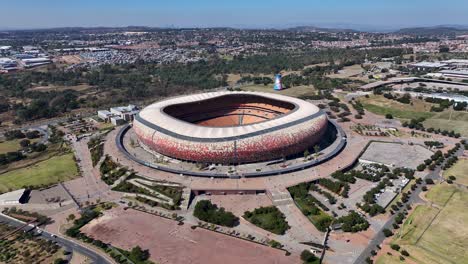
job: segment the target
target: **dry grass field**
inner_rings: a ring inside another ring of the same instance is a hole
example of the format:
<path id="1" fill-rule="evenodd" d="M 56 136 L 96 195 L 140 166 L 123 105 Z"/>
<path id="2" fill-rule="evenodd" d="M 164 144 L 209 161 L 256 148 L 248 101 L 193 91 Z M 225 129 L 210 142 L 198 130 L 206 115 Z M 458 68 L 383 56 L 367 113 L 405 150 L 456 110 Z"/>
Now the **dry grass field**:
<path id="1" fill-rule="evenodd" d="M 381 115 L 392 114 L 396 118 L 407 119 L 423 117 L 426 118 L 430 118 L 436 114 L 430 112 L 431 104 L 418 99 L 413 99 L 413 105 L 400 103 L 394 100 L 390 100 L 380 95 L 372 95 L 368 98 L 362 97 L 359 99 L 364 106 L 366 110 L 376 114 Z"/>
<path id="2" fill-rule="evenodd" d="M 45 86 L 39 86 L 27 89 L 29 90 L 27 91 L 38 91 L 42 92 L 57 91 L 72 90 L 82 92 L 94 87 L 87 84 L 79 84 L 81 85 L 69 86 L 57 86 L 53 85 Z"/>
<path id="3" fill-rule="evenodd" d="M 455 164 L 455 165 L 450 168 L 443 173 L 444 178 L 448 179 L 447 178 L 452 175 L 456 177 L 455 183 L 456 182 L 468 186 L 468 159 L 464 158 L 460 158 Z"/>
<path id="4" fill-rule="evenodd" d="M 394 238 L 392 243 L 400 245 L 401 248 L 407 250 L 410 254 L 409 259 L 416 263 L 468 263 L 468 253 L 465 251 L 468 246 L 468 227 L 466 223 L 468 220 L 468 211 L 465 209 L 468 202 L 468 192 L 447 184 L 433 186 L 427 194 L 426 198 L 434 203 L 434 208 L 427 205 L 421 205 L 417 206 L 412 214 L 407 218 Z M 376 262 L 381 264 L 400 263 L 399 259 L 388 256 L 383 256 Z"/>
<path id="5" fill-rule="evenodd" d="M 335 78 L 345 78 L 356 77 L 365 71 L 364 70 L 359 64 L 355 64 L 355 65 L 344 67 L 342 70 L 335 74 L 331 74 L 326 77 Z"/>
<path id="6" fill-rule="evenodd" d="M 461 134 L 463 136 L 468 136 L 468 112 L 450 111 L 445 111 L 435 115 L 429 119 L 424 122 L 425 127 L 429 127 L 438 128 L 442 130 L 449 129 Z"/>
<path id="7" fill-rule="evenodd" d="M 277 91 L 273 90 L 273 86 L 272 84 L 270 85 L 251 85 L 242 87 L 241 89 L 247 91 L 260 92 L 275 93 L 288 96 L 294 97 L 298 97 L 306 95 L 311 95 L 315 94 L 316 90 L 313 86 L 299 86 L 293 87 L 279 91 Z"/>

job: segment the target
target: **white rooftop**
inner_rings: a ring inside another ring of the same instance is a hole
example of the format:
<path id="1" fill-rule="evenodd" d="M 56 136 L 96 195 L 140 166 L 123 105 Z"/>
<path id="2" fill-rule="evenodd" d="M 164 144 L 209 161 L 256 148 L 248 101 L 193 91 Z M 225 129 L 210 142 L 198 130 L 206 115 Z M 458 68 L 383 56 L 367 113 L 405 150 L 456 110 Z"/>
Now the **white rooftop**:
<path id="1" fill-rule="evenodd" d="M 10 63 L 15 61 L 9 58 L 0 58 L 0 63 Z"/>
<path id="2" fill-rule="evenodd" d="M 22 189 L 18 190 L 6 193 L 0 195 L 0 204 L 8 204 L 19 203 L 20 198 L 22 197 L 26 189 Z"/>
<path id="3" fill-rule="evenodd" d="M 411 66 L 418 67 L 429 67 L 436 68 L 446 66 L 448 65 L 446 63 L 438 62 L 429 62 L 423 61 L 425 62 L 420 62 L 412 64 L 411 65 Z"/>

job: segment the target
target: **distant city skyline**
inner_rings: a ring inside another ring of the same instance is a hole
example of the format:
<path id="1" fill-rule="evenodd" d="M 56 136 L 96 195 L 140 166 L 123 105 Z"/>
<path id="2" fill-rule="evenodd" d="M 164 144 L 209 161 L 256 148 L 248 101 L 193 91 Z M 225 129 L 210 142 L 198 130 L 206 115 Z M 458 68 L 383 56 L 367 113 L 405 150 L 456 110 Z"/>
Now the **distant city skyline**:
<path id="1" fill-rule="evenodd" d="M 329 0 L 325 1 L 313 0 L 294 0 L 290 1 L 266 0 L 245 1 L 247 0 L 228 1 L 200 0 L 199 1 L 181 0 L 176 1 L 144 0 L 127 1 L 123 0 L 104 0 L 94 1 L 88 0 L 72 1 L 50 0 L 41 1 L 27 0 L 15 0 L 3 5 L 0 11 L 0 29 L 21 29 L 67 27 L 91 27 L 104 26 L 113 27 L 136 26 L 167 27 L 226 27 L 249 28 L 282 28 L 307 25 L 322 27 L 350 28 L 364 30 L 389 30 L 405 27 L 447 25 L 468 25 L 466 14 L 468 7 L 468 0 L 450 0 L 446 1 L 430 0 L 394 0 L 390 1 L 378 0 Z"/>

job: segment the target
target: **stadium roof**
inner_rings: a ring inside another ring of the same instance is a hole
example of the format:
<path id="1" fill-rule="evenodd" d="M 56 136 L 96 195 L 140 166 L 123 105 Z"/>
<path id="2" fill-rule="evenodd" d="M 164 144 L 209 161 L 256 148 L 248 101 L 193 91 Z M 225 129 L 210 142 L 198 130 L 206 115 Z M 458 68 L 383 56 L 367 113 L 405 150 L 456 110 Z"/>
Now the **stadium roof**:
<path id="1" fill-rule="evenodd" d="M 237 92 L 220 92 L 204 93 L 173 98 L 155 103 L 143 109 L 136 118 L 137 121 L 143 120 L 183 136 L 201 138 L 219 138 L 234 137 L 256 132 L 277 127 L 287 123 L 296 122 L 312 116 L 319 116 L 323 114 L 318 107 L 303 100 L 286 96 L 276 94 L 255 92 L 235 91 Z M 162 110 L 167 106 L 177 104 L 190 103 L 209 99 L 227 95 L 235 95 L 237 94 L 254 95 L 268 98 L 280 101 L 285 101 L 296 105 L 295 109 L 279 117 L 262 122 L 245 125 L 229 127 L 210 127 L 198 125 L 181 120 L 167 114 Z"/>

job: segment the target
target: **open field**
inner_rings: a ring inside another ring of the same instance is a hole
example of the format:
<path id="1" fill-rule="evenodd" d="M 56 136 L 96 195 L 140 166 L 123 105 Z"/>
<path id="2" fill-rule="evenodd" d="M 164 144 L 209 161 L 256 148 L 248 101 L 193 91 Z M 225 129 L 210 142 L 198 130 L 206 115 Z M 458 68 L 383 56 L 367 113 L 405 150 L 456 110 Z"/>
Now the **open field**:
<path id="1" fill-rule="evenodd" d="M 17 151 L 21 149 L 21 147 L 19 143 L 22 139 L 14 139 L 16 140 L 12 140 L 1 142 L 0 145 L 0 153 L 5 153 L 10 152 Z M 31 143 L 36 142 L 39 140 L 37 139 L 34 139 L 30 140 Z"/>
<path id="2" fill-rule="evenodd" d="M 456 177 L 455 183 L 456 182 L 464 185 L 468 185 L 468 159 L 464 158 L 461 158 L 450 168 L 443 173 L 444 178 L 448 179 L 447 178 L 452 175 Z"/>
<path id="3" fill-rule="evenodd" d="M 459 133 L 463 136 L 468 136 L 468 112 L 450 111 L 445 111 L 435 115 L 431 118 L 425 121 L 424 124 L 427 127 L 432 127 L 437 129 L 446 130 L 446 129 L 453 130 L 458 133 Z"/>
<path id="4" fill-rule="evenodd" d="M 378 95 L 373 95 L 368 98 L 363 97 L 359 99 L 363 105 L 365 109 L 373 113 L 380 115 L 392 114 L 395 118 L 408 119 L 424 117 L 425 118 L 430 118 L 436 114 L 430 112 L 431 104 L 425 102 L 417 99 L 413 99 L 413 105 L 408 104 L 404 104 L 393 100 L 386 99 L 385 97 Z"/>
<path id="5" fill-rule="evenodd" d="M 208 264 L 215 263 L 233 264 L 242 263 L 256 263 L 260 264 L 267 263 L 299 263 L 298 255 L 285 256 L 285 252 L 275 249 L 210 231 L 201 228 L 191 229 L 189 224 L 181 225 L 174 221 L 130 209 L 115 208 L 105 212 L 104 216 L 92 221 L 81 229 L 87 235 L 118 247 L 127 250 L 137 245 L 150 251 L 152 260 L 158 263 L 204 263 Z"/>
<path id="6" fill-rule="evenodd" d="M 440 184 L 432 187 L 429 192 L 426 193 L 426 198 L 431 201 L 437 205 L 442 207 L 446 204 L 453 194 L 453 193 L 457 191 L 457 188 L 451 185 Z"/>
<path id="7" fill-rule="evenodd" d="M 70 90 L 79 91 L 84 91 L 93 87 L 87 84 L 80 84 L 82 85 L 68 86 L 57 86 L 53 85 L 45 86 L 39 86 L 27 89 L 29 90 L 27 91 L 37 91 L 41 92 L 58 91 Z"/>
<path id="8" fill-rule="evenodd" d="M 410 259 L 418 263 L 468 263 L 468 254 L 465 249 L 467 248 L 468 227 L 466 223 L 468 220 L 468 213 L 466 210 L 466 205 L 468 201 L 468 192 L 447 184 L 443 184 L 431 188 L 426 197 L 440 207 L 440 209 L 426 205 L 419 205 L 404 223 L 392 242 L 399 245 L 410 253 Z M 393 258 L 385 258 L 380 261 L 387 261 Z M 397 262 L 376 262 L 379 263 L 399 263 Z"/>
<path id="9" fill-rule="evenodd" d="M 390 264 L 405 263 L 404 261 L 400 261 L 398 256 L 394 255 L 391 256 L 387 255 L 381 255 L 383 256 L 379 257 L 375 263 L 378 264 Z"/>
<path id="10" fill-rule="evenodd" d="M 47 185 L 75 178 L 79 174 L 73 156 L 74 155 L 70 153 L 65 155 L 56 156 L 27 167 L 11 171 L 0 175 L 0 193 L 22 188 L 24 186 L 32 186 Z"/>
<path id="11" fill-rule="evenodd" d="M 356 64 L 354 65 L 345 67 L 337 73 L 328 75 L 327 77 L 334 78 L 348 78 L 353 77 L 360 74 L 364 71 L 360 64 Z"/>
<path id="12" fill-rule="evenodd" d="M 395 118 L 406 119 L 414 119 L 422 117 L 426 118 L 423 124 L 427 127 L 444 130 L 449 129 L 459 133 L 463 136 L 468 136 L 468 113 L 466 112 L 446 110 L 440 113 L 430 112 L 431 104 L 419 99 L 412 99 L 413 105 L 400 103 L 396 101 L 387 99 L 379 95 L 373 95 L 368 98 L 361 97 L 360 100 L 367 111 L 380 115 L 392 114 Z"/>
<path id="13" fill-rule="evenodd" d="M 311 95 L 315 94 L 315 90 L 313 86 L 297 86 L 286 89 L 279 91 L 274 91 L 273 88 L 273 84 L 269 85 L 254 85 L 244 86 L 240 89 L 247 91 L 262 92 L 277 93 L 283 95 L 294 97 L 297 97 L 305 95 Z"/>
<path id="14" fill-rule="evenodd" d="M 40 162 L 50 159 L 51 157 L 59 155 L 61 153 L 66 153 L 70 150 L 65 146 L 61 146 L 61 144 L 48 144 L 46 151 L 40 152 L 36 152 L 28 153 L 27 158 L 2 166 L 0 166 L 0 175 L 15 170 L 27 167 Z"/>

